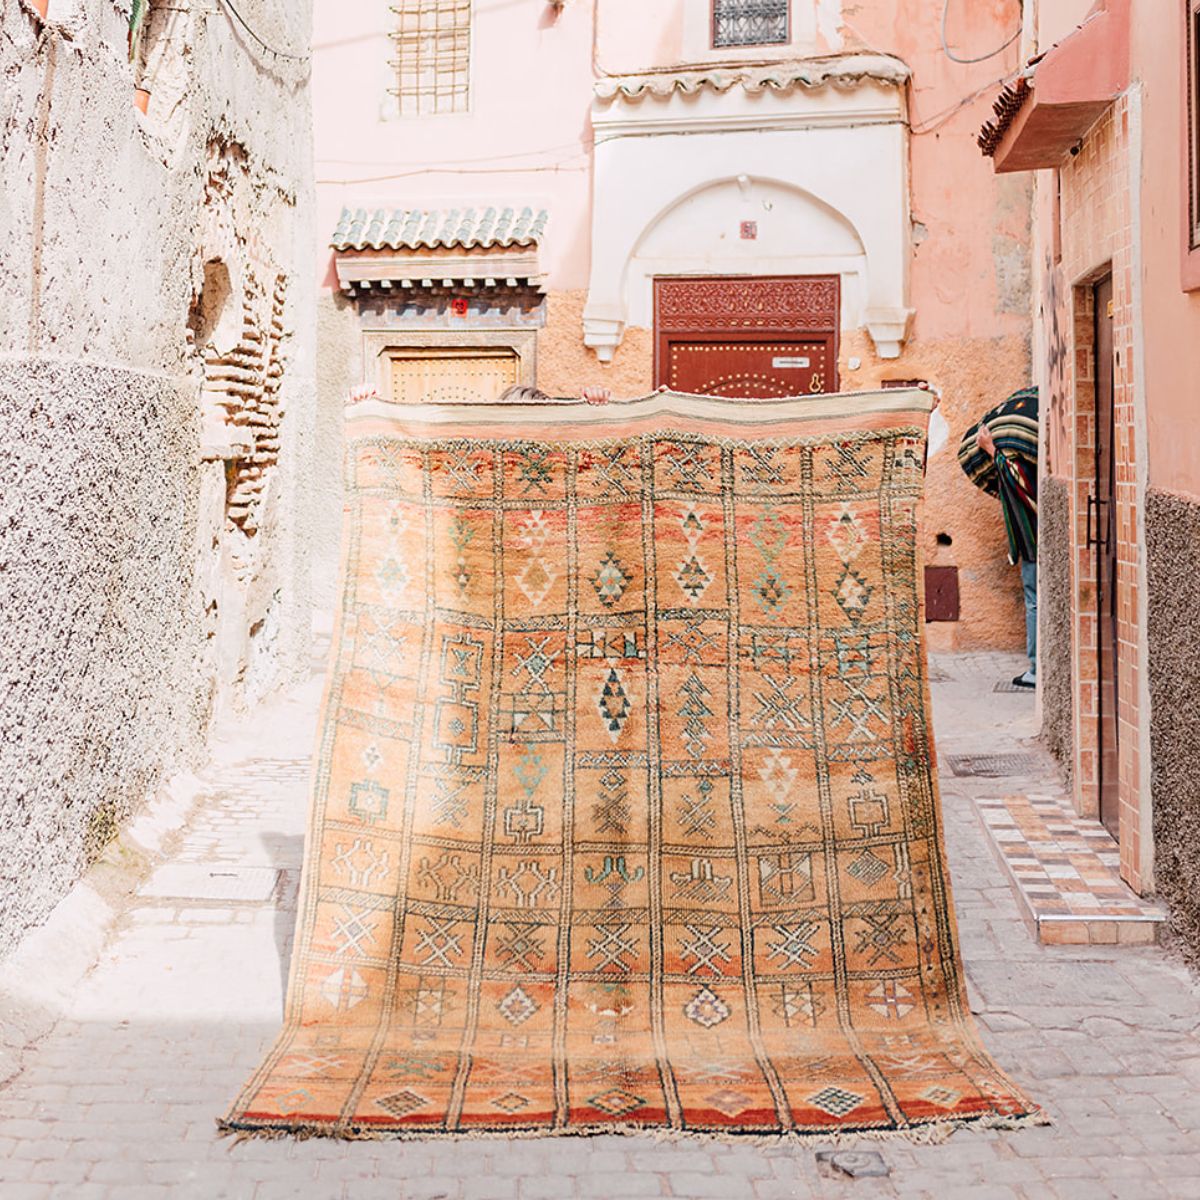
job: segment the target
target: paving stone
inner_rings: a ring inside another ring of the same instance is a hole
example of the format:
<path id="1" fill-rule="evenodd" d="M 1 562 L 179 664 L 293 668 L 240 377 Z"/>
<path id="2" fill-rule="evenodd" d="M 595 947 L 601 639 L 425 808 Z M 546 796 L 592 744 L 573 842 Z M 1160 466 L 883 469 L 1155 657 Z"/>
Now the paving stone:
<path id="1" fill-rule="evenodd" d="M 29 1179 L 36 1182 L 41 1181 L 48 1182 L 58 1185 L 69 1185 L 74 1186 L 83 1182 L 95 1168 L 90 1162 L 66 1158 L 55 1158 L 34 1163 L 29 1174 Z"/>
<path id="2" fill-rule="evenodd" d="M 578 1188 L 578 1181 L 574 1176 L 558 1175 L 530 1176 L 520 1179 L 518 1185 L 519 1200 L 573 1200 L 580 1195 Z"/>
<path id="3" fill-rule="evenodd" d="M 477 1178 L 465 1179 L 462 1193 L 464 1200 L 516 1200 L 518 1193 L 516 1180 L 511 1178 Z M 610 1195 L 617 1196 L 624 1194 L 618 1190 L 609 1192 Z M 643 1193 L 624 1193 L 628 1194 L 645 1194 Z"/>
<path id="4" fill-rule="evenodd" d="M 641 1172 L 656 1173 L 667 1170 L 700 1171 L 712 1170 L 717 1160 L 724 1164 L 730 1155 L 683 1148 L 664 1148 L 639 1152 L 631 1156 L 631 1164 L 634 1170 Z"/>
<path id="5" fill-rule="evenodd" d="M 753 1195 L 756 1200 L 803 1200 L 821 1194 L 814 1191 L 811 1184 L 803 1181 L 786 1181 L 778 1179 L 754 1181 L 753 1186 Z"/>
<path id="6" fill-rule="evenodd" d="M 672 1172 L 668 1177 L 671 1196 L 686 1197 L 690 1200 L 708 1200 L 712 1198 L 719 1200 L 754 1200 L 754 1181 L 747 1179 L 737 1179 L 727 1176 L 716 1177 L 709 1175 L 684 1172 Z M 642 1195 L 662 1195 L 661 1191 L 656 1193 L 646 1192 Z M 592 1194 L 599 1196 L 606 1193 L 598 1191 Z"/>
<path id="7" fill-rule="evenodd" d="M 406 1181 L 404 1185 L 404 1190 L 401 1194 L 405 1200 L 463 1200 L 463 1182 L 461 1178 L 433 1177 L 422 1179 L 418 1178 Z"/>
<path id="8" fill-rule="evenodd" d="M 1050 1184 L 1051 1194 L 1059 1200 L 1114 1200 L 1119 1194 L 1094 1177 L 1056 1178 Z"/>
<path id="9" fill-rule="evenodd" d="M 615 1175 L 596 1171 L 589 1166 L 580 1173 L 579 1194 L 584 1197 L 636 1197 L 659 1196 L 666 1194 L 661 1175 L 644 1173 Z"/>

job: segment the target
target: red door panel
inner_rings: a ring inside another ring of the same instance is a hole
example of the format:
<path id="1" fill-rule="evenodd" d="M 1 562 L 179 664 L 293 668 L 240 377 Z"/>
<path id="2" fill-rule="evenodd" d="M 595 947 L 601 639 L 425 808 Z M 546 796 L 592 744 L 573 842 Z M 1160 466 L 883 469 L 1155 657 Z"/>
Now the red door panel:
<path id="1" fill-rule="evenodd" d="M 746 340 L 667 340 L 666 385 L 674 390 L 729 398 L 780 397 L 825 392 L 833 374 L 832 334 L 819 339 L 763 342 Z"/>
<path id="2" fill-rule="evenodd" d="M 837 358 L 840 311 L 840 280 L 838 276 L 718 276 L 655 279 L 656 385 L 689 392 L 735 398 L 776 397 L 836 391 L 838 387 Z"/>

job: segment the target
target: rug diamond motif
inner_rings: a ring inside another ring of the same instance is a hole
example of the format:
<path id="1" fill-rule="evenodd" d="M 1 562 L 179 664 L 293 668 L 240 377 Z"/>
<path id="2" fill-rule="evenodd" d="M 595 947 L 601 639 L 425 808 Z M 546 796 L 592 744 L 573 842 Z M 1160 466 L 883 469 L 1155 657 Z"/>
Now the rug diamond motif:
<path id="1" fill-rule="evenodd" d="M 602 604 L 607 608 L 611 608 L 621 599 L 632 580 L 632 576 L 627 574 L 616 554 L 610 550 L 605 556 L 591 582 Z"/>
<path id="2" fill-rule="evenodd" d="M 514 1026 L 522 1024 L 535 1014 L 538 1006 L 521 987 L 517 986 L 510 991 L 498 1005 L 500 1013 Z"/>
<path id="3" fill-rule="evenodd" d="M 609 1091 L 593 1097 L 588 1102 L 595 1108 L 616 1117 L 623 1116 L 646 1104 L 642 1098 L 622 1089 L 613 1089 Z"/>
<path id="4" fill-rule="evenodd" d="M 837 1087 L 827 1087 L 809 1097 L 809 1102 L 823 1111 L 833 1116 L 844 1116 L 860 1105 L 866 1097 Z"/>

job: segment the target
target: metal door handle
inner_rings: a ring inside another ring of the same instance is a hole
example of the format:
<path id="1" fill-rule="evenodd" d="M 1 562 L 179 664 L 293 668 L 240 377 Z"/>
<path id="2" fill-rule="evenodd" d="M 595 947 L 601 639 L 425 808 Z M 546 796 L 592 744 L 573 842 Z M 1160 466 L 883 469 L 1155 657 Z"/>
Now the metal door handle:
<path id="1" fill-rule="evenodd" d="M 1105 549 L 1107 545 L 1107 536 L 1100 536 L 1101 523 L 1100 518 L 1100 509 L 1109 503 L 1105 500 L 1101 500 L 1090 493 L 1087 498 L 1086 523 L 1086 548 L 1096 547 Z M 1095 509 L 1095 535 L 1093 531 L 1093 513 Z"/>

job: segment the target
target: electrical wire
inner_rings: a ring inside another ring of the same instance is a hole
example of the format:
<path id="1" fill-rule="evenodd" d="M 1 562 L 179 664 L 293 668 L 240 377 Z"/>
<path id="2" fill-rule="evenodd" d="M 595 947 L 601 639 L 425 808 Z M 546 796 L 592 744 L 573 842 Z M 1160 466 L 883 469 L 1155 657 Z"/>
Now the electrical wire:
<path id="1" fill-rule="evenodd" d="M 997 87 L 1003 86 L 1011 82 L 1022 73 L 1017 71 L 985 84 L 946 108 L 921 121 L 910 122 L 909 129 L 911 134 L 915 136 L 926 134 L 940 127 L 955 115 L 982 95 Z"/>
<path id="2" fill-rule="evenodd" d="M 565 174 L 586 172 L 589 167 L 589 162 L 582 162 L 577 165 L 570 165 L 572 160 L 565 160 L 560 163 L 528 167 L 476 168 L 467 169 L 447 167 L 425 166 L 382 175 L 354 178 L 319 178 L 315 180 L 316 184 L 324 186 L 348 186 L 380 183 L 420 176 L 439 175 L 468 176 L 535 174 Z"/>
<path id="3" fill-rule="evenodd" d="M 950 49 L 948 40 L 947 29 L 950 0 L 943 0 L 943 6 L 940 24 L 940 37 L 942 50 L 952 62 L 965 65 L 981 63 L 1000 54 L 1011 45 L 1020 37 L 1023 27 L 1019 24 L 1017 30 L 998 48 L 980 56 L 968 57 L 960 56 Z"/>
<path id="4" fill-rule="evenodd" d="M 268 43 L 250 26 L 231 0 L 217 0 L 221 7 L 231 19 L 235 20 L 242 28 L 262 49 L 278 58 L 301 63 L 307 63 L 310 59 L 310 53 L 300 54 L 280 50 Z"/>

